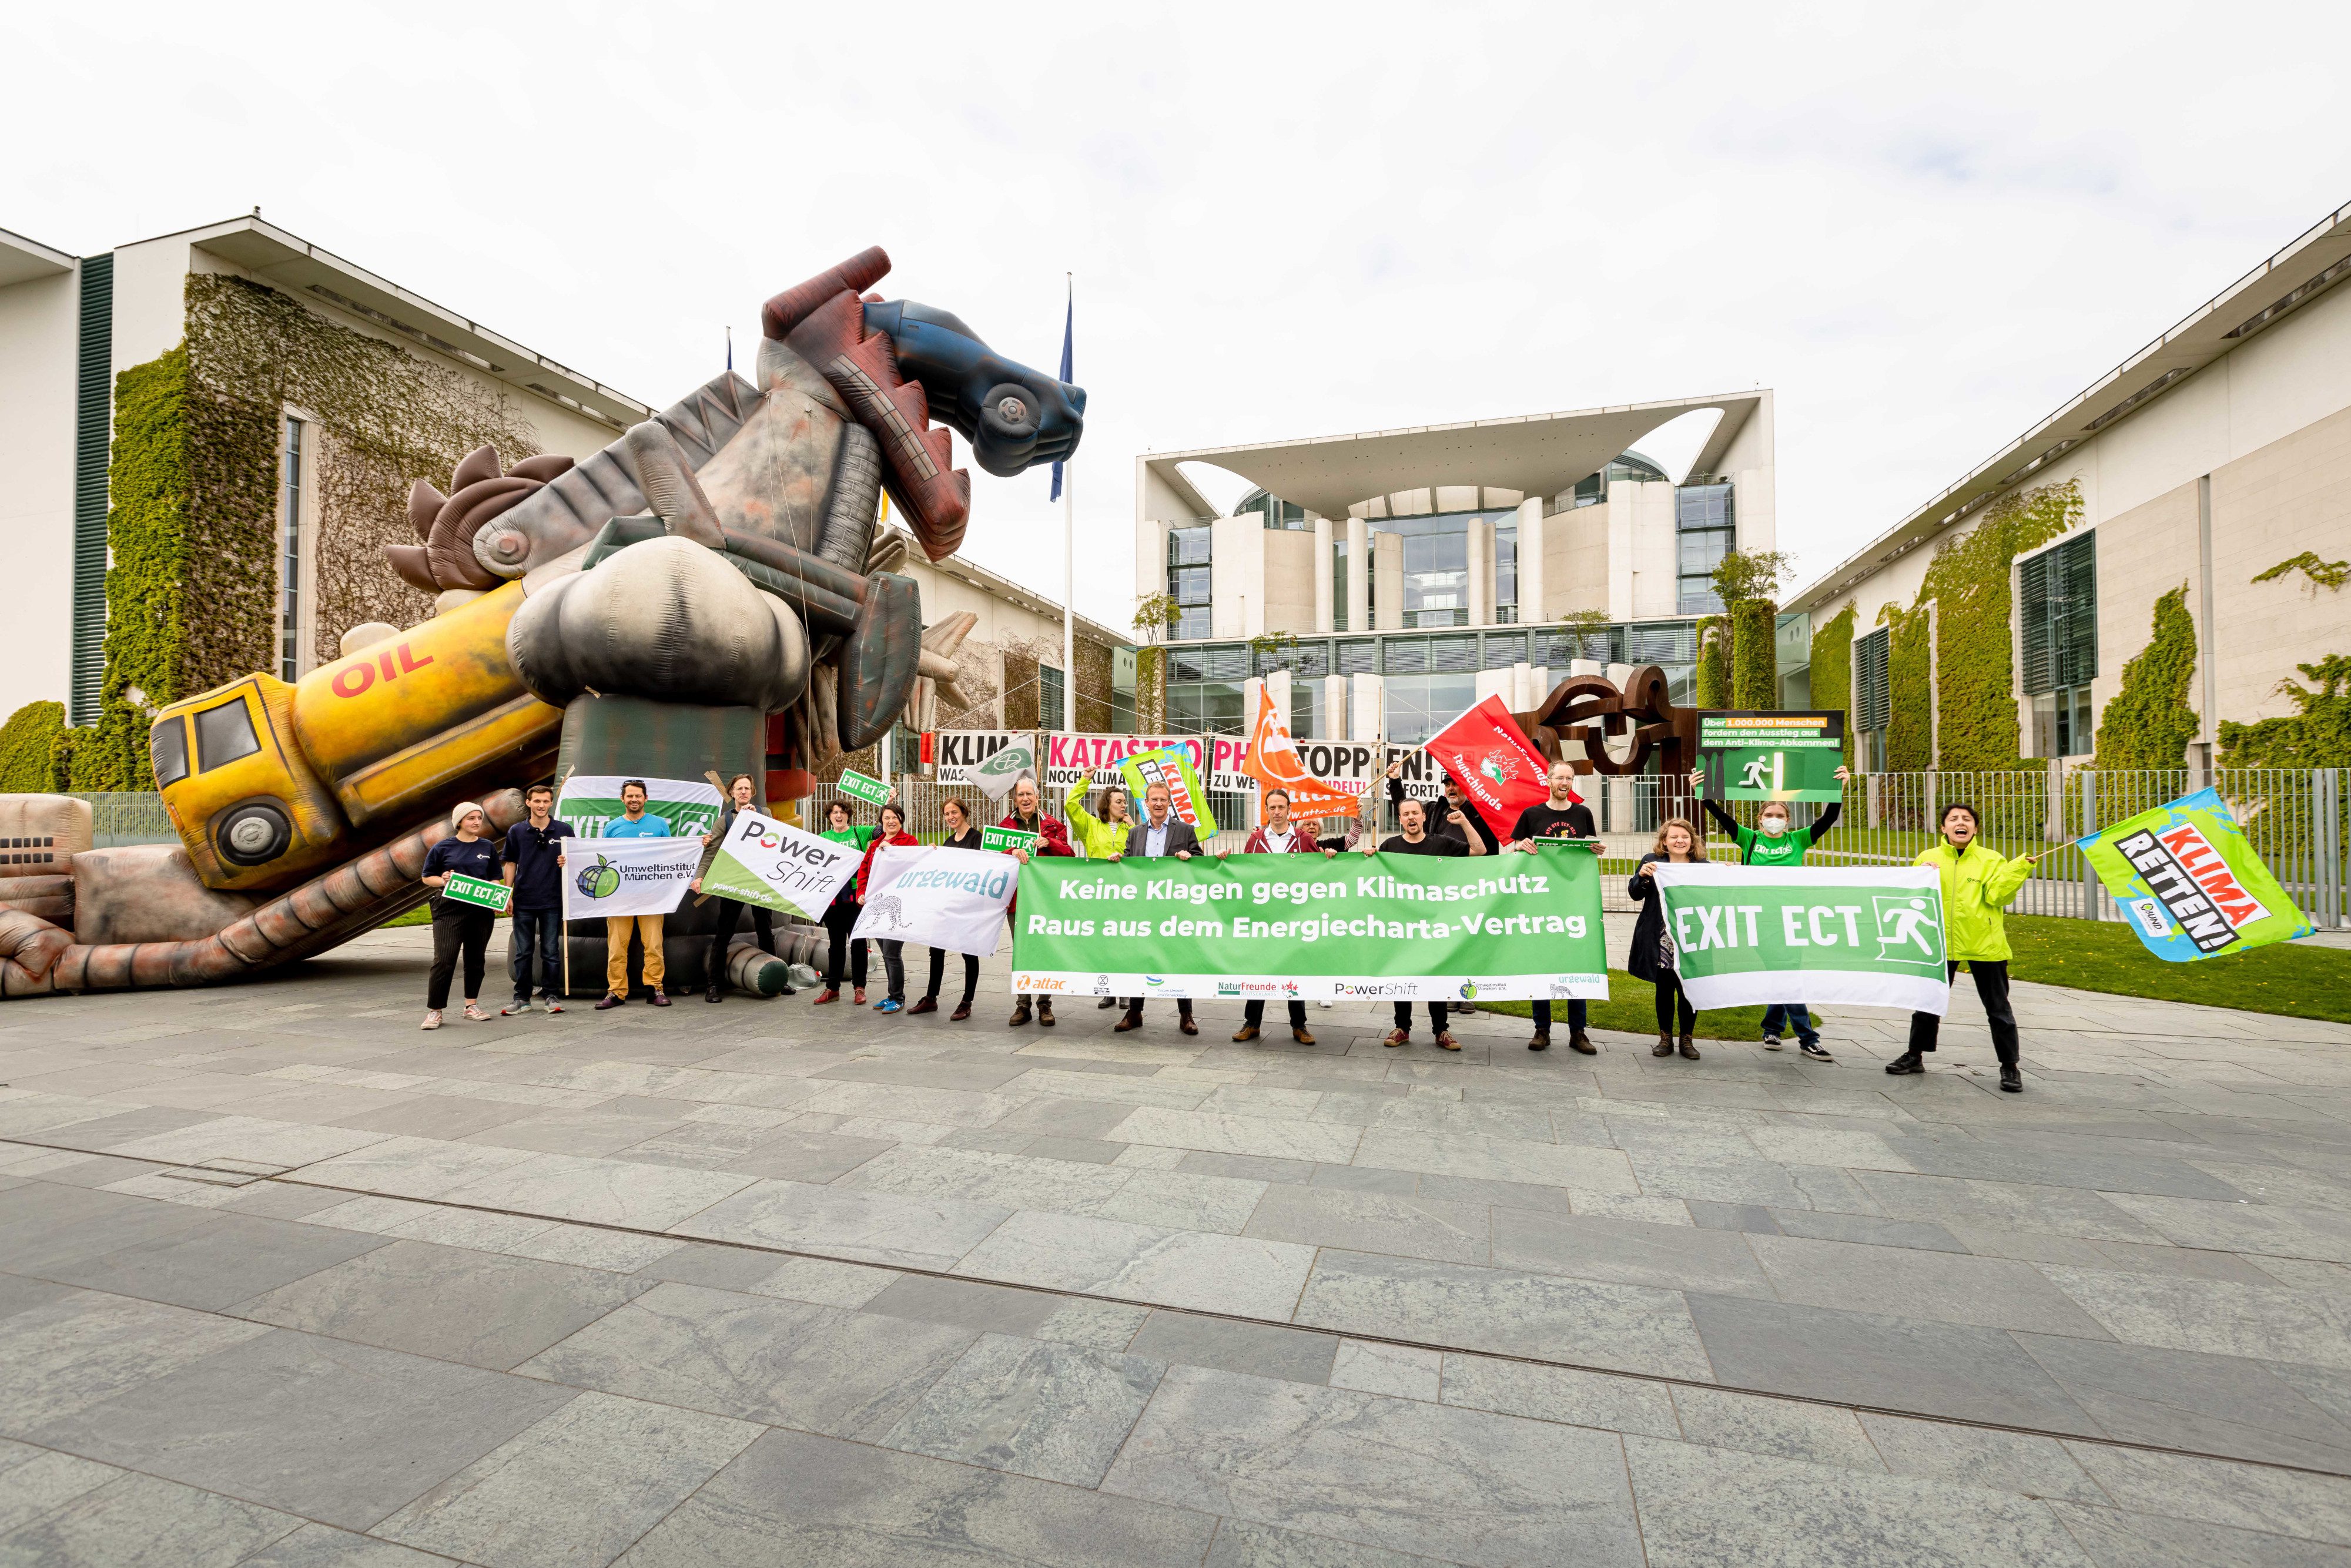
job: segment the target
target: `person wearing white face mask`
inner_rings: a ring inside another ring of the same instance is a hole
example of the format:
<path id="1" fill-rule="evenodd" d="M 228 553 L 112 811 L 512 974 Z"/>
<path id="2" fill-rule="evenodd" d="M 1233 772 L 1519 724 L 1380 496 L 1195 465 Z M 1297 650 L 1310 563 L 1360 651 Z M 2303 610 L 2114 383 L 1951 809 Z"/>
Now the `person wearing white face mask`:
<path id="1" fill-rule="evenodd" d="M 1771 800 L 1759 804 L 1756 830 L 1744 829 L 1719 803 L 1709 800 L 1702 802 L 1712 821 L 1737 841 L 1742 864 L 1775 867 L 1801 865 L 1809 851 L 1833 828 L 1841 816 L 1841 802 L 1827 803 L 1807 830 L 1792 831 L 1787 803 Z M 1830 1064 L 1835 1059 L 1822 1045 L 1805 1003 L 1775 1004 L 1767 1009 L 1762 1022 L 1764 1049 L 1776 1051 L 1782 1049 L 1782 1028 L 1792 1026 L 1799 1037 L 1800 1052 L 1806 1059 Z M 1702 790 L 1705 772 L 1699 769 L 1688 775 L 1694 791 Z M 1849 769 L 1840 766 L 1834 776 L 1842 786 L 1849 778 Z"/>

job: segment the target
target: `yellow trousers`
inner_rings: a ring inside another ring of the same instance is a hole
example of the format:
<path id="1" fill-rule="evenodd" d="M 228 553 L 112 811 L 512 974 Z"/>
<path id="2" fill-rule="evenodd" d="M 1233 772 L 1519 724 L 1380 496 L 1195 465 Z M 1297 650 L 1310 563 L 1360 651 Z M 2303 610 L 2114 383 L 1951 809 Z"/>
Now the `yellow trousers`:
<path id="1" fill-rule="evenodd" d="M 643 948 L 643 979 L 650 989 L 660 989 L 664 977 L 664 915 L 653 913 L 631 916 L 606 916 L 608 954 L 607 971 L 608 994 L 625 997 L 628 990 L 627 961 L 632 929 L 640 936 Z"/>

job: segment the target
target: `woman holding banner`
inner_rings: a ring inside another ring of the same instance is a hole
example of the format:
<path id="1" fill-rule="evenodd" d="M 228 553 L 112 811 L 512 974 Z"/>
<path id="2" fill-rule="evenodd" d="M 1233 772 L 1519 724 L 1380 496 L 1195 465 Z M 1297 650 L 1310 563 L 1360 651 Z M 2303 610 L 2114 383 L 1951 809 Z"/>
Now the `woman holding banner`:
<path id="1" fill-rule="evenodd" d="M 727 798 L 711 831 L 701 836 L 705 852 L 690 890 L 697 894 L 728 832 L 741 813 L 755 810 L 756 784 L 749 774 L 737 774 L 729 783 Z M 717 902 L 716 929 L 707 963 L 705 1001 L 714 1004 L 721 1002 L 726 977 L 726 956 L 733 934 L 746 906 L 741 901 L 721 897 Z M 777 955 L 771 912 L 766 905 L 750 904 L 758 946 L 771 957 Z M 795 993 L 788 983 L 778 994 L 788 996 Z"/>
<path id="2" fill-rule="evenodd" d="M 1989 1022 L 2003 1092 L 2022 1092 L 2020 1033 L 2009 999 L 2008 964 L 2013 954 L 2005 938 L 2003 910 L 2028 880 L 2037 855 L 2010 860 L 1979 842 L 1979 821 L 1972 806 L 1956 802 L 1944 807 L 1940 821 L 1943 841 L 1916 857 L 1914 864 L 1937 867 L 1941 882 L 1948 979 L 1955 977 L 1960 962 L 1966 961 Z M 1936 1051 L 1940 1019 L 1935 1013 L 1912 1013 L 1907 1051 L 1885 1067 L 1889 1075 L 1923 1073 L 1923 1054 Z"/>
<path id="3" fill-rule="evenodd" d="M 844 977 L 853 985 L 853 1002 L 864 1004 L 867 961 L 864 942 L 851 936 L 859 914 L 858 883 L 854 877 L 845 882 L 825 912 L 823 923 L 830 939 L 823 987 L 811 1005 L 837 1002 Z M 874 830 L 855 825 L 852 812 L 845 800 L 834 800 L 827 810 L 827 827 L 820 836 L 863 851 L 871 843 Z"/>
<path id="4" fill-rule="evenodd" d="M 1071 786 L 1065 798 L 1065 811 L 1076 848 L 1088 860 L 1111 860 L 1122 855 L 1133 825 L 1129 797 L 1123 783 L 1106 786 L 1099 800 L 1099 812 L 1088 810 L 1085 801 L 1086 781 L 1081 779 Z M 1104 996 L 1098 1004 L 1098 1010 L 1123 1006 L 1123 998 Z"/>
<path id="5" fill-rule="evenodd" d="M 862 905 L 867 901 L 870 874 L 878 851 L 885 845 L 919 846 L 919 841 L 906 831 L 903 808 L 893 800 L 879 808 L 879 831 L 870 843 L 854 880 L 857 902 Z M 874 1006 L 877 1011 L 894 1014 L 904 1009 L 904 941 L 876 937 L 883 957 L 887 988 L 884 998 Z"/>
<path id="6" fill-rule="evenodd" d="M 960 798 L 950 797 L 942 802 L 941 809 L 946 832 L 940 848 L 979 850 L 982 846 L 980 830 L 972 823 L 967 805 Z M 943 979 L 946 950 L 933 946 L 930 952 L 926 993 L 907 1009 L 910 1015 L 935 1012 Z M 960 1001 L 950 1016 L 951 1022 L 968 1019 L 978 977 L 978 957 L 972 953 L 964 953 L 964 987 Z"/>
<path id="7" fill-rule="evenodd" d="M 1737 841 L 1741 864 L 1774 867 L 1802 865 L 1807 854 L 1834 827 L 1841 816 L 1842 802 L 1827 802 L 1806 830 L 1794 831 L 1786 802 L 1768 800 L 1757 807 L 1757 826 L 1752 831 L 1742 826 L 1718 802 L 1709 799 L 1702 802 L 1708 815 Z M 1782 1019 L 1798 1033 L 1801 1054 L 1810 1060 L 1834 1064 L 1834 1056 L 1822 1046 L 1805 1002 L 1773 1004 L 1766 1009 L 1762 1021 L 1764 1049 L 1781 1051 Z M 1688 774 L 1693 791 L 1702 791 L 1706 772 L 1700 768 Z M 1841 786 L 1850 779 L 1849 769 L 1840 765 L 1834 776 Z"/>
<path id="8" fill-rule="evenodd" d="M 1651 1052 L 1656 1057 L 1672 1057 L 1677 1048 L 1682 1058 L 1696 1061 L 1701 1056 L 1694 1043 L 1695 1010 L 1680 985 L 1671 934 L 1667 930 L 1663 906 L 1653 875 L 1656 863 L 1697 863 L 1705 861 L 1695 827 L 1686 819 L 1673 818 L 1661 825 L 1650 852 L 1645 854 L 1630 882 L 1629 894 L 1641 906 L 1633 936 L 1626 969 L 1634 977 L 1650 980 L 1655 988 L 1658 1039 Z M 1674 1030 L 1678 1021 L 1677 1047 Z"/>
<path id="9" fill-rule="evenodd" d="M 998 824 L 1000 828 L 1038 834 L 1033 852 L 1036 857 L 1074 857 L 1076 853 L 1069 840 L 1065 824 L 1042 811 L 1042 794 L 1035 779 L 1024 776 L 1014 784 L 1011 793 L 1012 810 Z M 1014 1010 L 1008 1019 L 1008 1027 L 1025 1027 L 1031 1019 L 1031 998 L 1025 993 L 1017 997 Z M 1050 997 L 1036 998 L 1034 1014 L 1040 1026 L 1050 1027 L 1056 1023 Z M 1009 851 L 1016 862 L 1026 865 L 1032 856 L 1030 850 Z M 1017 898 L 1008 913 L 1017 916 Z"/>
<path id="10" fill-rule="evenodd" d="M 428 1010 L 421 1029 L 439 1030 L 461 955 L 464 967 L 465 1017 L 475 1021 L 489 1021 L 476 1000 L 486 969 L 486 948 L 495 927 L 496 913 L 489 907 L 449 899 L 441 893 L 451 874 L 461 874 L 495 884 L 500 880 L 499 845 L 486 837 L 487 821 L 481 806 L 462 801 L 451 814 L 455 833 L 429 849 L 420 881 L 434 892 L 431 903 L 434 956 L 428 982 Z"/>

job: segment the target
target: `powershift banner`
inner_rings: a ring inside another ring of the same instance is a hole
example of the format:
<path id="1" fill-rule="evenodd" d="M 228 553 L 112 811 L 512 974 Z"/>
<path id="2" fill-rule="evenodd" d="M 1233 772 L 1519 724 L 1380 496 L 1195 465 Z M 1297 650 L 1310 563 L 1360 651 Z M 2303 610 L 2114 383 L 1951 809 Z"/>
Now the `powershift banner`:
<path id="1" fill-rule="evenodd" d="M 739 812 L 702 881 L 704 895 L 730 899 L 819 921 L 840 889 L 853 875 L 862 857 L 855 846 L 829 840 L 756 812 Z"/>
<path id="2" fill-rule="evenodd" d="M 975 850 L 887 845 L 877 854 L 867 885 L 865 901 L 852 936 L 857 937 L 912 941 L 944 950 L 991 956 L 998 950 L 1005 924 L 1004 910 L 1014 894 L 1019 863 L 1004 854 Z"/>
<path id="3" fill-rule="evenodd" d="M 2218 791 L 2208 787 L 2076 841 L 2150 952 L 2169 962 L 2196 961 L 2309 935 L 2314 929 L 2247 841 Z"/>
<path id="4" fill-rule="evenodd" d="M 703 847 L 698 837 L 593 839 L 567 850 L 563 870 L 564 914 L 566 920 L 672 912 L 684 896 L 699 865 Z"/>
<path id="5" fill-rule="evenodd" d="M 620 792 L 624 782 L 642 782 L 649 792 L 644 814 L 666 821 L 675 836 L 697 835 L 709 831 L 719 815 L 722 800 L 720 789 L 706 780 L 647 778 L 630 779 L 619 775 L 602 776 L 574 773 L 564 779 L 553 815 L 570 824 L 578 837 L 601 838 L 610 821 L 625 814 Z"/>
<path id="6" fill-rule="evenodd" d="M 1031 862 L 1019 872 L 1011 986 L 1016 993 L 1140 997 L 1335 999 L 1605 998 L 1607 993 L 1598 863 L 1593 855 L 1470 857 L 1353 854 L 1337 857 L 1246 856 L 1221 861 Z"/>
<path id="7" fill-rule="evenodd" d="M 1809 868 L 1761 869 L 1749 866 L 1659 863 L 1654 867 L 1677 973 L 1693 1006 L 1700 1009 L 1789 1002 L 1840 1002 L 1942 1014 L 1949 1000 L 1939 873 L 1932 867 Z"/>

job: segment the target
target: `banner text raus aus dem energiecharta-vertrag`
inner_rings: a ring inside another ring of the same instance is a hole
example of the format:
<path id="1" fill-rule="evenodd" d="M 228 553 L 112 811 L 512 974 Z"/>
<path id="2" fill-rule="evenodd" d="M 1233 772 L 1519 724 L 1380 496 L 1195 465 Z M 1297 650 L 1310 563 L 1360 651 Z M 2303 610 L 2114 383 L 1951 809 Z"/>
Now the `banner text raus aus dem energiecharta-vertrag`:
<path id="1" fill-rule="evenodd" d="M 1276 855 L 1089 862 L 1034 860 L 1021 871 L 1014 919 L 1014 992 L 1134 997 L 1463 999 L 1475 998 L 1605 998 L 1607 991 L 1597 857 L 1588 853 L 1459 857 L 1343 854 L 1333 857 Z"/>

